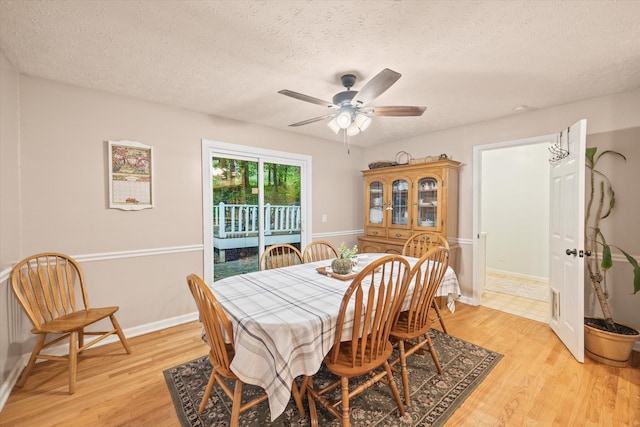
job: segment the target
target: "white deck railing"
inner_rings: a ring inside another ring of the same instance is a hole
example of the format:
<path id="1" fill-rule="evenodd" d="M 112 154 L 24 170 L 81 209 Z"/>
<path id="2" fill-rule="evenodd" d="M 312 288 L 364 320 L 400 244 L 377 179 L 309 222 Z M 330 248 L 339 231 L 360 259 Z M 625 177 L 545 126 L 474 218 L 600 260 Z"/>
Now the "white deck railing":
<path id="1" fill-rule="evenodd" d="M 215 237 L 222 239 L 253 235 L 257 235 L 259 227 L 258 220 L 258 205 L 228 204 L 222 202 L 214 206 L 214 225 Z M 290 205 L 277 205 L 265 204 L 264 209 L 264 230 L 265 236 L 280 233 L 300 233 L 301 223 L 300 206 Z"/>

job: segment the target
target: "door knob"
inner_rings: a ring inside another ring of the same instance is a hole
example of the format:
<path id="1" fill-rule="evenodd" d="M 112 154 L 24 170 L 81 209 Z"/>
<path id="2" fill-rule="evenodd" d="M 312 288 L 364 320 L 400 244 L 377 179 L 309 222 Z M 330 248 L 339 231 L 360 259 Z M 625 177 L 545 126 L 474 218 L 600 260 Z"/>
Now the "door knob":
<path id="1" fill-rule="evenodd" d="M 573 254 L 574 256 L 577 255 L 577 250 L 574 248 L 573 250 L 569 249 L 566 249 L 566 253 L 567 255 L 571 255 Z"/>

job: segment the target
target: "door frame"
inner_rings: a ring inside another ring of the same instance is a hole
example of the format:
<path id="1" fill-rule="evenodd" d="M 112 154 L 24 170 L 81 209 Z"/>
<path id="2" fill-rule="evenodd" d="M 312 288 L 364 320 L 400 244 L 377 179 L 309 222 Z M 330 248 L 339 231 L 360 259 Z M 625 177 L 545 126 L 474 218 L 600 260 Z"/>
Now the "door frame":
<path id="1" fill-rule="evenodd" d="M 482 284 L 483 282 L 479 276 L 481 271 L 480 264 L 480 244 L 481 204 L 482 156 L 483 152 L 500 149 L 546 143 L 550 145 L 557 140 L 557 133 L 502 142 L 473 146 L 473 245 L 473 287 L 472 304 L 477 305 L 482 305 Z"/>
<path id="2" fill-rule="evenodd" d="M 312 156 L 300 154 L 210 140 L 202 138 L 202 145 L 201 158 L 202 162 L 203 242 L 204 247 L 203 256 L 204 280 L 208 283 L 213 283 L 213 222 L 211 180 L 212 169 L 211 160 L 214 153 L 253 159 L 261 163 L 267 162 L 278 163 L 283 163 L 300 166 L 301 184 L 300 204 L 302 212 L 301 218 L 300 243 L 302 248 L 306 247 L 312 236 L 312 199 L 311 195 L 312 183 Z"/>

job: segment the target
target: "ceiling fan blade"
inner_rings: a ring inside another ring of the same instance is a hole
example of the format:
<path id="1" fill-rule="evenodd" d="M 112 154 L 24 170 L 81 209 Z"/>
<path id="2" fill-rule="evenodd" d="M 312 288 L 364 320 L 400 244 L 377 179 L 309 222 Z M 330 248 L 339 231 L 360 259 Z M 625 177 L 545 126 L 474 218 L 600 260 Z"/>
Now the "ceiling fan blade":
<path id="1" fill-rule="evenodd" d="M 313 118 L 299 122 L 288 125 L 291 127 L 296 127 L 316 122 L 323 120 L 327 118 L 333 117 L 336 115 L 334 114 L 327 114 L 329 115 L 325 115 Z"/>
<path id="2" fill-rule="evenodd" d="M 277 92 L 279 93 L 293 98 L 312 103 L 325 106 L 331 108 L 338 108 L 333 103 L 326 101 L 313 97 L 296 92 L 284 89 Z"/>
<path id="3" fill-rule="evenodd" d="M 352 100 L 351 103 L 354 106 L 358 104 L 365 105 L 372 101 L 392 86 L 401 76 L 401 74 L 387 68 L 386 68 L 365 84 Z"/>
<path id="4" fill-rule="evenodd" d="M 371 107 L 371 110 L 375 116 L 420 116 L 423 114 L 427 107 L 413 106 L 384 106 L 380 107 Z"/>

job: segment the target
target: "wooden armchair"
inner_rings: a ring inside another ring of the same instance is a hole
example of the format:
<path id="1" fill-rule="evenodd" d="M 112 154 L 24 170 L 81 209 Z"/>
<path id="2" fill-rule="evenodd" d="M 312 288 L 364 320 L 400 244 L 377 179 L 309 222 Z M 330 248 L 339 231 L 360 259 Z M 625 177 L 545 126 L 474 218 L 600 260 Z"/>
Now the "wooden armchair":
<path id="1" fill-rule="evenodd" d="M 261 257 L 260 262 L 260 270 L 266 270 L 300 264 L 302 263 L 302 255 L 297 248 L 289 244 L 275 244 L 267 248 Z"/>
<path id="2" fill-rule="evenodd" d="M 313 377 L 305 377 L 302 390 L 307 392 L 312 426 L 318 425 L 315 403 L 316 400 L 342 422 L 343 427 L 350 426 L 349 400 L 378 382 L 382 382 L 389 385 L 401 415 L 405 412 L 388 360 L 392 352 L 392 345 L 389 339 L 391 328 L 397 318 L 402 303 L 406 296 L 408 287 L 409 265 L 405 259 L 397 255 L 389 255 L 378 259 L 367 266 L 355 277 L 344 295 L 337 320 L 336 337 L 332 348 L 324 359 L 324 363 L 330 372 L 340 377 L 337 381 L 317 390 L 313 388 Z M 353 390 L 349 390 L 349 378 L 366 375 L 369 379 Z M 341 399 L 336 402 L 329 402 L 324 395 L 339 386 L 341 387 Z M 347 331 L 345 325 L 351 325 Z"/>
<path id="3" fill-rule="evenodd" d="M 113 334 L 117 334 L 127 353 L 132 353 L 121 328 L 114 315 L 119 307 L 90 308 L 83 272 L 79 264 L 69 256 L 59 253 L 47 252 L 31 256 L 17 263 L 11 273 L 11 285 L 14 294 L 33 325 L 32 333 L 39 336 L 28 363 L 17 384 L 22 388 L 37 359 L 60 360 L 68 360 L 69 370 L 69 394 L 74 394 L 77 372 L 77 356 L 86 349 Z M 69 342 L 69 351 L 67 356 L 58 356 L 41 353 L 41 350 L 68 338 Z M 106 318 L 110 319 L 114 329 L 107 331 L 86 331 L 86 327 Z M 85 335 L 94 335 L 99 336 L 85 345 L 84 339 Z M 56 334 L 61 336 L 45 343 L 48 334 Z"/>
<path id="4" fill-rule="evenodd" d="M 331 243 L 327 241 L 322 240 L 318 240 L 310 243 L 305 249 L 303 255 L 303 262 L 306 263 L 337 258 L 338 256 L 338 252 L 335 246 Z"/>
<path id="5" fill-rule="evenodd" d="M 216 382 L 228 397 L 232 400 L 231 417 L 230 425 L 234 427 L 238 426 L 240 413 L 255 406 L 268 398 L 266 393 L 260 394 L 249 402 L 242 403 L 242 393 L 243 383 L 229 367 L 235 355 L 234 337 L 232 325 L 220 304 L 211 291 L 201 278 L 193 273 L 186 277 L 188 286 L 196 303 L 210 349 L 208 356 L 213 369 L 197 413 L 202 414 Z M 292 389 L 293 396 L 301 416 L 305 415 L 299 391 L 294 382 Z M 225 378 L 235 382 L 232 391 L 223 380 Z M 224 341 L 226 336 L 229 342 Z"/>
<path id="6" fill-rule="evenodd" d="M 411 271 L 410 279 L 413 284 L 413 291 L 409 309 L 401 312 L 396 323 L 391 330 L 390 337 L 394 340 L 399 341 L 399 358 L 393 361 L 391 365 L 401 362 L 401 373 L 403 381 L 403 388 L 406 406 L 410 406 L 409 378 L 406 363 L 406 358 L 427 345 L 439 373 L 443 373 L 438 356 L 428 332 L 431 326 L 432 321 L 429 317 L 429 312 L 434 306 L 433 301 L 435 294 L 445 275 L 448 266 L 449 250 L 443 247 L 438 247 L 430 250 L 422 256 Z M 426 267 L 423 274 L 422 267 Z"/>
<path id="7" fill-rule="evenodd" d="M 407 240 L 403 248 L 402 255 L 419 258 L 433 248 L 442 247 L 449 249 L 448 241 L 438 233 L 422 232 L 413 235 Z M 448 333 L 436 300 L 434 298 L 433 305 L 435 315 L 434 320 L 438 321 L 440 324 L 444 333 Z"/>

